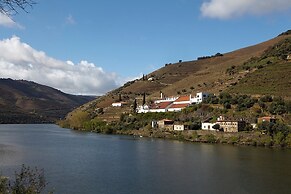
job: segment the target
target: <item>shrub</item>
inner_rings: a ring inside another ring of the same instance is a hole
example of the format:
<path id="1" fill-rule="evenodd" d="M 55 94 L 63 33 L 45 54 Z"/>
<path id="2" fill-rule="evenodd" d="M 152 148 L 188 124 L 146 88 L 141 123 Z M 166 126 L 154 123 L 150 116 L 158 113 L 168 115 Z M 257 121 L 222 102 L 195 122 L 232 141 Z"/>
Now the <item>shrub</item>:
<path id="1" fill-rule="evenodd" d="M 276 133 L 273 137 L 274 145 L 277 146 L 283 146 L 284 144 L 284 134 L 281 132 Z"/>
<path id="2" fill-rule="evenodd" d="M 291 148 L 291 133 L 290 133 L 286 136 L 285 141 L 285 143 L 287 147 Z"/>
<path id="3" fill-rule="evenodd" d="M 0 176 L 0 193 L 3 194 L 10 194 L 8 193 L 17 194 L 38 194 L 42 193 L 42 192 L 47 185 L 47 183 L 44 176 L 44 171 L 42 170 L 38 170 L 37 168 L 33 169 L 24 165 L 22 165 L 22 167 L 19 173 L 15 172 L 15 177 L 14 181 L 8 179 L 8 178 Z"/>
<path id="4" fill-rule="evenodd" d="M 239 140 L 239 137 L 235 136 L 232 136 L 231 138 L 230 136 L 229 143 L 233 144 L 237 144 Z"/>
<path id="5" fill-rule="evenodd" d="M 231 109 L 231 104 L 227 102 L 225 103 L 224 104 L 224 108 L 227 109 Z"/>
<path id="6" fill-rule="evenodd" d="M 197 138 L 198 140 L 199 136 L 197 132 L 195 130 L 192 134 L 192 139 L 196 140 Z M 290 143 L 290 145 L 291 145 L 291 144 Z"/>
<path id="7" fill-rule="evenodd" d="M 229 104 L 232 99 L 232 97 L 229 93 L 223 92 L 219 94 L 219 97 L 220 101 L 219 99 L 220 104 L 225 104 L 227 101 Z"/>
<path id="8" fill-rule="evenodd" d="M 216 139 L 214 134 L 209 134 L 205 135 L 205 138 L 206 142 L 211 143 L 216 143 Z"/>

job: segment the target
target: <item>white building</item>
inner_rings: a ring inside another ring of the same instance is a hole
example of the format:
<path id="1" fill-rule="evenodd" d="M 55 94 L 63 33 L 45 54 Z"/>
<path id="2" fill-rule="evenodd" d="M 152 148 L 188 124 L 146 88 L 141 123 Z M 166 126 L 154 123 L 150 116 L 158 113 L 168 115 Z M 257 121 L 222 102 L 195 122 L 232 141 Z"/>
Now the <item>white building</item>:
<path id="1" fill-rule="evenodd" d="M 151 110 L 150 109 L 148 105 L 144 105 L 142 106 L 138 106 L 137 111 L 137 113 L 147 113 Z"/>
<path id="2" fill-rule="evenodd" d="M 181 131 L 185 130 L 185 125 L 181 124 L 175 124 L 174 126 L 174 130 L 177 131 Z"/>
<path id="3" fill-rule="evenodd" d="M 198 104 L 203 102 L 209 95 L 208 93 L 204 92 L 199 92 L 199 94 L 198 92 L 194 98 L 191 98 L 191 103 L 194 104 Z"/>
<path id="4" fill-rule="evenodd" d="M 213 131 L 217 130 L 212 128 L 216 123 L 213 123 L 206 122 L 202 123 L 202 127 L 201 125 L 202 130 L 215 130 Z"/>
<path id="5" fill-rule="evenodd" d="M 195 97 L 193 99 L 191 95 L 183 96 L 169 97 L 165 98 L 163 97 L 163 93 L 161 93 L 161 99 L 157 100 L 152 104 L 148 106 L 149 105 L 138 106 L 137 111 L 137 113 L 159 112 L 179 112 L 183 109 L 187 107 L 192 104 L 198 104 L 204 101 L 209 95 L 208 93 L 204 92 L 199 92 L 201 93 L 197 93 Z"/>
<path id="6" fill-rule="evenodd" d="M 127 104 L 126 102 L 116 102 L 111 104 L 113 105 L 111 106 L 116 107 L 121 107 Z"/>

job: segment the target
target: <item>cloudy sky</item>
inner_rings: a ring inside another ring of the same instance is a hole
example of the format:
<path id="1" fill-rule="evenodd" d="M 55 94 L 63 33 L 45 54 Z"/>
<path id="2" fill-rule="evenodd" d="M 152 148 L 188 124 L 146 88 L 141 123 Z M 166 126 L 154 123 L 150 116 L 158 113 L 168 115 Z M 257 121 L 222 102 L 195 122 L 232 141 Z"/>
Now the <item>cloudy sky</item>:
<path id="1" fill-rule="evenodd" d="M 174 63 L 181 59 L 185 61 L 195 59 L 199 56 L 210 55 L 219 52 L 223 53 L 254 44 L 270 39 L 291 28 L 291 0 L 146 0 L 90 0 L 86 1 L 52 0 L 48 1 L 42 0 L 37 0 L 37 4 L 27 13 L 21 11 L 10 18 L 0 13 L 0 78 L 25 79 L 54 87 L 68 93 L 81 94 L 91 94 L 100 95 L 121 85 L 126 81 L 148 73 L 169 63 Z"/>

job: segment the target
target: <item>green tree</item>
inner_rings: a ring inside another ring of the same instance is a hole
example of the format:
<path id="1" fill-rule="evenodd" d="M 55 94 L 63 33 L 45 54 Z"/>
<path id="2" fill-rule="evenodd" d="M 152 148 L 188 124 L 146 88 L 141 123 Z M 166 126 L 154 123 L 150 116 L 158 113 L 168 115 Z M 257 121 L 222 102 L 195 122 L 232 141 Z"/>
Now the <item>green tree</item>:
<path id="1" fill-rule="evenodd" d="M 231 109 L 231 104 L 227 102 L 225 103 L 224 104 L 224 108 L 227 109 Z"/>
<path id="2" fill-rule="evenodd" d="M 81 129 L 85 126 L 84 125 L 85 122 L 90 120 L 89 114 L 86 112 L 79 110 L 78 110 L 74 112 L 69 119 L 70 127 L 70 128 L 75 129 Z"/>
<path id="3" fill-rule="evenodd" d="M 219 94 L 219 97 L 220 101 L 219 99 L 220 104 L 225 104 L 227 101 L 229 104 L 232 99 L 232 97 L 229 93 L 225 92 L 223 92 Z"/>
<path id="4" fill-rule="evenodd" d="M 135 98 L 132 106 L 132 112 L 135 113 L 136 113 L 137 106 L 137 102 Z"/>
<path id="5" fill-rule="evenodd" d="M 220 125 L 218 124 L 216 124 L 212 126 L 213 129 L 218 130 L 220 129 Z"/>
<path id="6" fill-rule="evenodd" d="M 143 105 L 147 104 L 146 103 L 146 93 L 144 91 L 143 96 L 142 106 Z"/>
<path id="7" fill-rule="evenodd" d="M 265 95 L 261 97 L 260 100 L 262 102 L 272 102 L 273 100 L 272 96 L 268 95 Z"/>

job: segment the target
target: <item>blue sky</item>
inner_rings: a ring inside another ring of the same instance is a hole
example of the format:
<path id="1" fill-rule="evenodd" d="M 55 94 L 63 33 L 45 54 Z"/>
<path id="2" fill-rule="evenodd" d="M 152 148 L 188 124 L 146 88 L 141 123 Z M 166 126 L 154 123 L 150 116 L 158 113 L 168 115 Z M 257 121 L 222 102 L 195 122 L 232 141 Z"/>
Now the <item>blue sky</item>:
<path id="1" fill-rule="evenodd" d="M 218 52 L 224 53 L 270 39 L 282 32 L 290 29 L 291 19 L 291 0 L 204 0 L 90 0 L 84 1 L 70 0 L 38 0 L 33 9 L 28 9 L 29 13 L 20 12 L 13 17 L 13 21 L 9 21 L 0 15 L 0 68 L 7 68 L 0 73 L 0 77 L 10 77 L 16 79 L 27 79 L 55 87 L 69 93 L 84 94 L 102 94 L 122 84 L 129 79 L 133 79 L 140 75 L 149 73 L 167 63 L 173 63 L 179 60 L 187 61 L 195 59 L 199 56 L 214 54 Z M 1 55 L 1 48 L 8 51 L 10 47 L 14 46 L 11 52 Z M 19 56 L 24 54 L 28 55 L 18 60 L 7 55 Z M 19 73 L 18 68 L 24 68 L 26 74 Z M 41 54 L 46 55 L 41 59 L 34 57 Z M 49 71 L 48 75 L 39 76 Z M 34 59 L 26 59 L 33 55 Z M 39 71 L 45 66 L 45 70 Z M 56 64 L 60 64 L 58 68 Z"/>

